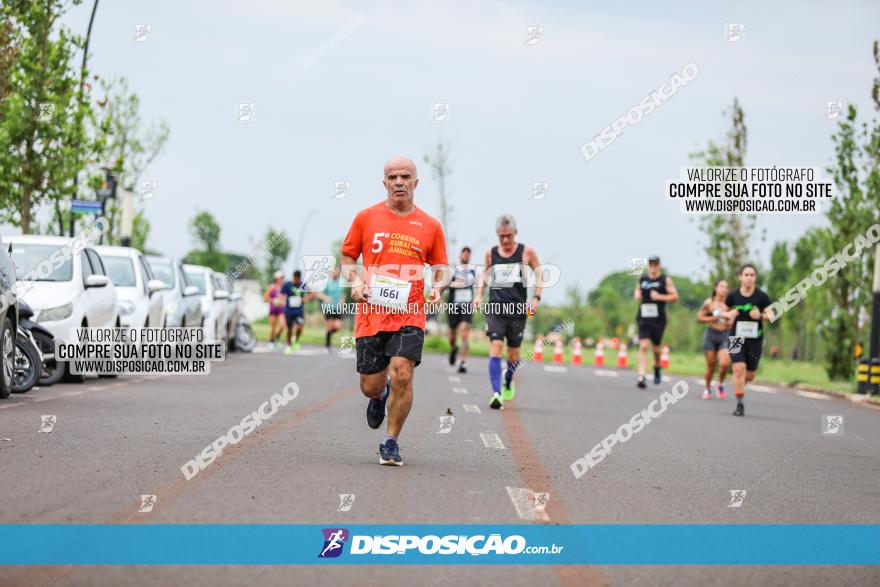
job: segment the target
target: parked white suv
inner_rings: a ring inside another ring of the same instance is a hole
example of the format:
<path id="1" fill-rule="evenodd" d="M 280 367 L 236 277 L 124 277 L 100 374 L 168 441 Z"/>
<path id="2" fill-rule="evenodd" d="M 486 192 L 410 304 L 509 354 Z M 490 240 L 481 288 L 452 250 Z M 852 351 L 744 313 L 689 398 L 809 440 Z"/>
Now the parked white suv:
<path id="1" fill-rule="evenodd" d="M 191 283 L 182 266 L 178 261 L 165 257 L 147 256 L 147 262 L 155 278 L 163 282 L 165 288 L 162 292 L 165 306 L 165 319 L 163 323 L 164 327 L 196 327 L 201 326 L 203 317 L 198 287 Z"/>
<path id="2" fill-rule="evenodd" d="M 23 278 L 39 266 L 50 271 L 37 270 L 32 282 L 19 286 L 19 295 L 34 311 L 36 319 L 50 331 L 56 339 L 73 340 L 73 329 L 85 325 L 92 327 L 111 327 L 119 325 L 116 290 L 106 273 L 103 263 L 98 253 L 92 247 L 84 247 L 77 255 L 68 249 L 70 239 L 63 237 L 28 235 L 18 235 L 3 238 L 12 246 L 11 255 L 19 278 Z M 56 255 L 54 263 L 42 264 L 60 250 L 63 255 Z"/>
<path id="3" fill-rule="evenodd" d="M 143 327 L 161 327 L 164 322 L 165 312 L 163 296 L 160 292 L 165 287 L 163 282 L 154 278 L 143 254 L 138 250 L 130 247 L 112 246 L 99 246 L 94 247 L 101 257 L 108 275 L 116 288 L 121 326 L 138 328 Z"/>
<path id="4" fill-rule="evenodd" d="M 6 236 L 3 240 L 11 245 L 11 257 L 16 267 L 16 273 L 21 281 L 31 276 L 32 280 L 19 282 L 16 287 L 16 294 L 34 310 L 34 319 L 51 332 L 56 339 L 74 340 L 74 329 L 82 326 L 95 327 L 109 327 L 120 326 L 115 287 L 107 275 L 101 258 L 94 248 L 80 246 L 75 249 L 70 246 L 71 239 L 63 237 L 28 235 Z M 74 380 L 83 381 L 83 376 L 70 376 Z"/>
<path id="5" fill-rule="evenodd" d="M 183 266 L 188 279 L 196 286 L 201 300 L 203 317 L 202 324 L 205 329 L 205 335 L 208 340 L 221 340 L 226 341 L 227 337 L 226 324 L 227 324 L 226 309 L 229 294 L 226 290 L 219 287 L 215 280 L 213 270 L 207 267 L 187 264 Z"/>

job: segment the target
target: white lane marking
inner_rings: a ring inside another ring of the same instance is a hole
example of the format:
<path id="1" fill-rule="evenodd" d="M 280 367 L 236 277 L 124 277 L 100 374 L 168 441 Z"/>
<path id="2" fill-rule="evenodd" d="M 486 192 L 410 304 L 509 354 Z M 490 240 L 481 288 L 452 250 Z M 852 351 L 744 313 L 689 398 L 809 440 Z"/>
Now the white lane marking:
<path id="1" fill-rule="evenodd" d="M 535 521 L 549 521 L 549 517 L 546 512 L 535 507 L 535 494 L 532 490 L 525 488 L 506 487 L 509 496 L 520 519 Z"/>
<path id="2" fill-rule="evenodd" d="M 336 355 L 338 358 L 345 359 L 356 359 L 356 355 L 349 353 L 339 353 Z"/>
<path id="3" fill-rule="evenodd" d="M 460 383 L 461 381 L 460 377 L 456 376 L 449 376 L 448 378 L 449 382 L 454 383 Z"/>
<path id="4" fill-rule="evenodd" d="M 84 392 L 80 391 L 73 391 L 69 392 L 65 392 L 60 395 L 69 396 L 75 396 L 80 395 Z"/>
<path id="5" fill-rule="evenodd" d="M 465 412 L 470 413 L 472 413 L 481 414 L 481 410 L 478 405 L 472 404 L 463 404 L 463 408 Z"/>
<path id="6" fill-rule="evenodd" d="M 455 394 L 459 394 L 464 395 L 468 393 L 466 388 L 462 387 L 454 387 L 453 390 Z"/>
<path id="7" fill-rule="evenodd" d="M 546 372 L 563 373 L 567 373 L 567 368 L 563 366 L 551 365 L 544 365 L 544 371 Z"/>
<path id="8" fill-rule="evenodd" d="M 104 388 L 102 387 L 104 386 L 97 385 L 93 385 L 88 388 L 89 391 L 98 391 Z"/>
<path id="9" fill-rule="evenodd" d="M 806 391 L 798 390 L 795 393 L 800 396 L 812 399 L 827 400 L 831 400 L 830 396 L 818 393 Z"/>
<path id="10" fill-rule="evenodd" d="M 17 403 L 0 405 L 0 409 L 5 409 L 17 406 L 24 405 L 24 402 L 21 402 Z"/>
<path id="11" fill-rule="evenodd" d="M 506 449 L 500 437 L 495 433 L 480 433 L 481 440 L 486 448 Z"/>
<path id="12" fill-rule="evenodd" d="M 776 394 L 779 392 L 774 389 L 762 386 L 748 386 L 746 391 L 754 391 L 762 393 Z"/>
<path id="13" fill-rule="evenodd" d="M 59 396 L 51 396 L 47 397 L 42 397 L 38 398 L 34 397 L 35 398 L 28 398 L 33 402 L 41 402 L 55 399 Z"/>
<path id="14" fill-rule="evenodd" d="M 252 352 L 256 354 L 272 353 L 276 350 L 268 347 L 263 347 L 259 346 L 255 348 L 254 348 Z"/>
<path id="15" fill-rule="evenodd" d="M 619 373 L 615 371 L 603 370 L 596 370 L 594 371 L 595 375 L 605 377 L 618 377 Z"/>

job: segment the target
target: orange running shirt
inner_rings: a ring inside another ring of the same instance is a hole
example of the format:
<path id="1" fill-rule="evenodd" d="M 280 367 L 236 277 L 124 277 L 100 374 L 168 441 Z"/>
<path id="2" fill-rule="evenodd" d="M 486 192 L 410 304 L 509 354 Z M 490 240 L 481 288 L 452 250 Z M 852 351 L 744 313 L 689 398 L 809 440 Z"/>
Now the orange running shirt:
<path id="1" fill-rule="evenodd" d="M 343 254 L 356 260 L 362 255 L 365 271 L 364 281 L 369 288 L 375 274 L 394 277 L 410 283 L 407 311 L 393 311 L 375 304 L 359 304 L 355 320 L 355 338 L 370 336 L 383 331 L 398 332 L 401 327 L 411 325 L 425 330 L 426 322 L 424 309 L 425 297 L 424 291 L 425 287 L 424 277 L 425 265 L 444 265 L 448 264 L 444 235 L 440 223 L 417 206 L 412 213 L 402 216 L 392 212 L 384 201 L 358 212 L 340 249 Z"/>

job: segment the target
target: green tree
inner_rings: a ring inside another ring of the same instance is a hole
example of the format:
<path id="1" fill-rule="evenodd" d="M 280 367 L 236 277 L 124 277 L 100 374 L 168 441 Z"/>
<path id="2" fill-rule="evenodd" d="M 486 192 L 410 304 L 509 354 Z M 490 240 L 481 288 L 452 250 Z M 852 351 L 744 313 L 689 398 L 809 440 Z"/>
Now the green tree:
<path id="1" fill-rule="evenodd" d="M 838 123 L 838 128 L 832 138 L 835 145 L 835 162 L 828 170 L 837 188 L 826 215 L 830 223 L 826 238 L 822 242 L 822 252 L 825 257 L 830 257 L 851 243 L 871 225 L 877 222 L 880 208 L 880 180 L 877 168 L 878 163 L 872 142 L 877 140 L 880 133 L 875 120 L 873 127 L 858 123 L 856 106 L 849 104 L 845 118 Z M 826 343 L 826 369 L 831 380 L 845 380 L 852 377 L 854 367 L 853 356 L 855 344 L 859 338 L 858 314 L 860 309 L 870 305 L 871 250 L 865 250 L 858 258 L 848 262 L 825 286 L 834 302 L 833 311 L 821 330 Z"/>
<path id="2" fill-rule="evenodd" d="M 47 0 L 36 2 L 10 0 L 0 4 L 0 21 L 3 25 L 3 49 L 2 66 L 7 72 L 2 83 L 4 96 L 0 121 L 0 221 L 18 224 L 24 233 L 31 233 L 35 211 L 43 204 L 58 202 L 72 193 L 72 185 L 80 164 L 92 148 L 91 141 L 85 137 L 84 120 L 91 116 L 89 102 L 80 98 L 80 71 L 72 62 L 73 55 L 82 48 L 82 39 L 58 23 L 69 7 L 79 5 L 80 1 Z"/>
<path id="3" fill-rule="evenodd" d="M 713 283 L 719 279 L 732 279 L 742 264 L 750 260 L 750 247 L 755 229 L 756 215 L 722 214 L 713 214 L 699 218 L 699 225 L 706 238 L 705 251 L 709 259 L 709 278 Z M 710 140 L 706 150 L 691 154 L 691 160 L 706 166 L 719 166 L 740 167 L 745 166 L 748 140 L 748 130 L 746 125 L 744 111 L 735 97 L 729 113 L 731 126 L 722 142 L 718 143 Z"/>
<path id="4" fill-rule="evenodd" d="M 221 251 L 220 244 L 221 228 L 211 213 L 206 211 L 198 211 L 190 224 L 190 234 L 196 248 L 188 253 L 183 262 L 210 267 L 216 271 L 226 272 L 229 264 L 226 254 Z"/>
<path id="5" fill-rule="evenodd" d="M 276 271 L 283 270 L 283 267 L 290 255 L 292 248 L 292 244 L 285 231 L 276 231 L 273 227 L 269 226 L 264 237 L 264 245 L 268 250 L 268 254 L 264 270 L 264 283 L 269 283 L 273 280 L 273 276 Z"/>
<path id="6" fill-rule="evenodd" d="M 774 244 L 771 253 L 770 264 L 770 268 L 766 276 L 765 282 L 769 293 L 777 298 L 783 295 L 786 290 L 790 287 L 791 279 L 791 262 L 788 244 L 784 240 Z M 779 346 L 781 355 L 785 351 L 784 338 L 785 332 L 784 328 L 788 321 L 783 321 L 780 325 L 776 332 L 770 331 L 768 338 L 772 339 L 775 345 Z"/>

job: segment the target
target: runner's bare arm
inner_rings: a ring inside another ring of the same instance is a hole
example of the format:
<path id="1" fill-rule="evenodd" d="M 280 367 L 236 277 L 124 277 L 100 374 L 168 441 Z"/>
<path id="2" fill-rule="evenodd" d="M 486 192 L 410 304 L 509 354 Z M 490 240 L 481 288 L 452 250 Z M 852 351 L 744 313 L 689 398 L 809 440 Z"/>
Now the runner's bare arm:
<path id="1" fill-rule="evenodd" d="M 534 309 L 537 309 L 543 288 L 543 284 L 542 271 L 539 271 L 539 265 L 540 265 L 536 251 L 527 245 L 524 250 L 524 256 L 527 260 L 526 262 L 535 274 L 535 288 L 534 297 L 532 301 L 532 305 Z"/>
<path id="2" fill-rule="evenodd" d="M 669 303 L 673 303 L 679 301 L 679 295 L 671 278 L 667 276 L 665 284 L 668 294 L 660 294 L 653 290 L 651 292 L 651 299 L 657 301 Z"/>
<path id="3" fill-rule="evenodd" d="M 699 309 L 697 315 L 697 322 L 704 323 L 708 324 L 714 322 L 715 318 L 709 310 L 711 301 L 708 297 L 703 303 Z"/>
<path id="4" fill-rule="evenodd" d="M 491 249 L 486 252 L 484 259 L 483 272 L 478 272 L 477 279 L 477 287 L 474 302 L 475 306 L 479 308 L 481 304 L 486 280 L 488 277 L 488 271 L 491 266 Z"/>

